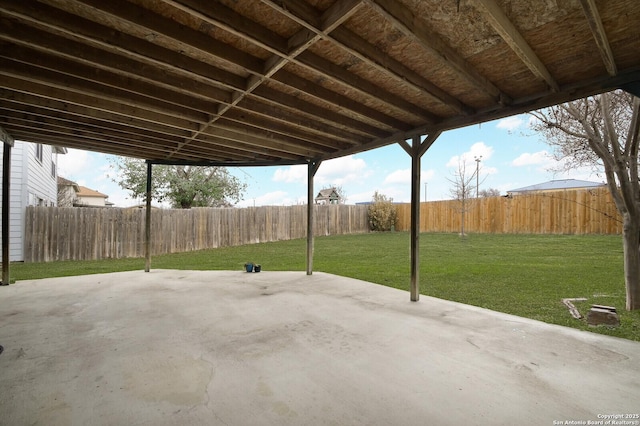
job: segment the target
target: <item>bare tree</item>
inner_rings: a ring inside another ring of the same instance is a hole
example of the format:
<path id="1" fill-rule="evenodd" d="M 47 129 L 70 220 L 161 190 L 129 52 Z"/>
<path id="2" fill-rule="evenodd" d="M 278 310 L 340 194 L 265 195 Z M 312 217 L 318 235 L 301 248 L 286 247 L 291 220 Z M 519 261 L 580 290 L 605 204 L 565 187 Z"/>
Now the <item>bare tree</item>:
<path id="1" fill-rule="evenodd" d="M 79 190 L 78 185 L 74 182 L 59 176 L 58 175 L 57 182 L 57 207 L 73 207 L 77 200 L 77 195 L 76 195 Z"/>
<path id="2" fill-rule="evenodd" d="M 453 185 L 449 192 L 458 203 L 458 210 L 461 214 L 461 228 L 460 237 L 466 237 L 464 226 L 465 222 L 465 215 L 470 206 L 469 200 L 473 197 L 475 188 L 477 169 L 473 167 L 473 171 L 470 175 L 467 170 L 467 166 L 463 157 L 458 160 L 458 165 L 457 169 L 453 174 L 453 178 L 451 179 L 447 178 Z"/>
<path id="3" fill-rule="evenodd" d="M 479 192 L 479 196 L 484 198 L 489 197 L 496 197 L 500 196 L 500 192 L 498 189 L 492 188 L 487 189 L 482 190 Z"/>
<path id="4" fill-rule="evenodd" d="M 640 120 L 640 99 L 622 91 L 617 91 L 568 103 L 532 113 L 537 120 L 533 127 L 545 135 L 549 144 L 556 149 L 556 158 L 566 160 L 565 168 L 590 165 L 604 169 L 608 187 L 618 211 L 623 219 L 623 232 L 624 266 L 627 310 L 640 309 L 640 186 L 638 170 L 638 155 Z"/>

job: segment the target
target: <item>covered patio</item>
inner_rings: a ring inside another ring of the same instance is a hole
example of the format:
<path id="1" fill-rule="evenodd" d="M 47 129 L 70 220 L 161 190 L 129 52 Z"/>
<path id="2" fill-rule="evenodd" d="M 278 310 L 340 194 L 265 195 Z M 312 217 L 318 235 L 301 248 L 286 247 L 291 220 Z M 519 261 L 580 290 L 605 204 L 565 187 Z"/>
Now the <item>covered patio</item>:
<path id="1" fill-rule="evenodd" d="M 0 358 L 0 419 L 2 424 L 84 425 L 93 424 L 161 425 L 332 424 L 401 425 L 552 425 L 555 420 L 598 421 L 609 415 L 638 414 L 640 363 L 640 343 L 584 332 L 424 296 L 421 304 L 410 303 L 400 290 L 319 272 L 307 277 L 303 272 L 262 272 L 153 270 L 26 281 L 2 290 L 0 339 L 7 348 Z"/>
<path id="2" fill-rule="evenodd" d="M 161 0 L 0 0 L 0 139 L 3 143 L 2 282 L 10 283 L 8 255 L 11 146 L 16 139 L 147 159 L 149 172 L 154 164 L 249 166 L 306 164 L 308 168 L 308 233 L 306 273 L 161 271 L 137 272 L 28 281 L 0 289 L 0 343 L 6 348 L 0 357 L 0 424 L 230 424 L 550 424 L 564 420 L 597 421 L 610 414 L 638 414 L 639 343 L 586 333 L 431 298 L 419 300 L 419 211 L 421 159 L 442 132 L 619 88 L 640 95 L 640 5 L 637 0 L 511 1 L 491 0 Z M 313 274 L 313 177 L 323 161 L 396 143 L 404 147 L 412 167 L 411 296 L 390 288 L 320 273 Z"/>
<path id="3" fill-rule="evenodd" d="M 395 0 L 109 0 L 0 0 L 0 139 L 3 143 L 3 256 L 8 256 L 9 178 L 11 147 L 15 139 L 147 159 L 150 192 L 152 164 L 243 166 L 307 164 L 308 221 L 307 274 L 313 271 L 313 177 L 324 160 L 399 143 L 411 159 L 411 301 L 419 300 L 419 215 L 421 159 L 443 131 L 496 119 L 616 89 L 640 94 L 640 6 L 636 0 L 585 0 L 537 2 L 526 0 L 459 0 L 437 1 Z M 10 283 L 9 260 L 3 257 L 3 284 Z M 147 242 L 150 238 L 150 196 L 147 196 Z M 147 249 L 147 271 L 152 262 Z"/>

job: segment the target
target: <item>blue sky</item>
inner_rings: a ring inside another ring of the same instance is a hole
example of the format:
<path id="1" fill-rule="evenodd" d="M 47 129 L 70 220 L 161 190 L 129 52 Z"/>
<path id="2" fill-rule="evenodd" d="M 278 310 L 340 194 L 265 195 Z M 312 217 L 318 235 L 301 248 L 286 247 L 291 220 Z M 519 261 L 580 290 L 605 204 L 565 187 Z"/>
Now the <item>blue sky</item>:
<path id="1" fill-rule="evenodd" d="M 494 188 L 504 194 L 509 190 L 550 180 L 571 178 L 603 182 L 603 176 L 594 174 L 588 169 L 559 173 L 551 170 L 558 166 L 551 156 L 551 150 L 542 137 L 529 129 L 530 115 L 521 115 L 443 133 L 422 158 L 421 177 L 421 198 L 424 202 L 426 182 L 426 196 L 428 201 L 451 199 L 452 181 L 460 161 L 465 162 L 467 169 L 472 172 L 476 166 L 475 157 L 483 156 L 480 163 L 480 189 Z M 397 143 L 382 148 L 323 162 L 318 171 L 314 182 L 316 192 L 325 187 L 340 185 L 346 194 L 347 203 L 370 201 L 375 190 L 392 198 L 396 202 L 410 202 L 410 158 Z M 243 199 L 237 206 L 306 204 L 306 166 L 302 166 L 229 168 L 231 172 L 248 185 Z M 108 155 L 71 149 L 68 154 L 59 156 L 59 174 L 80 184 L 108 195 L 110 201 L 120 208 L 138 204 L 141 200 L 134 200 L 111 179 L 114 174 Z"/>

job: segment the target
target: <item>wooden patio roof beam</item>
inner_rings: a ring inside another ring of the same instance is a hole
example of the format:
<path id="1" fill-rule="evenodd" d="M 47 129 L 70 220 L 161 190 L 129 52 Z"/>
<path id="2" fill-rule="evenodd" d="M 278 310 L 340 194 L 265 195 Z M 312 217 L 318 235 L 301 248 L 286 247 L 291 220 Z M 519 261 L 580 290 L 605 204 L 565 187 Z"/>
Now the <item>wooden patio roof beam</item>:
<path id="1" fill-rule="evenodd" d="M 356 77 L 342 68 L 308 51 L 300 53 L 293 57 L 288 50 L 288 41 L 257 25 L 247 26 L 243 25 L 243 18 L 234 11 L 221 4 L 216 4 L 214 14 L 210 1 L 200 0 L 185 0 L 179 3 L 173 0 L 169 0 L 172 5 L 194 15 L 216 26 L 268 51 L 275 56 L 289 58 L 289 62 L 302 66 L 315 74 L 319 73 L 332 80 L 340 82 L 348 87 L 374 99 L 377 99 L 393 107 L 421 117 L 430 121 L 438 120 L 432 113 L 393 94 L 383 90 L 361 78 Z M 264 73 L 258 73 L 253 78 L 260 78 Z M 268 70 L 268 63 L 263 66 Z"/>
<path id="2" fill-rule="evenodd" d="M 0 68 L 0 73 L 3 77 L 3 86 L 16 92 L 29 93 L 53 100 L 59 100 L 85 107 L 101 110 L 114 115 L 114 122 L 119 122 L 123 119 L 130 118 L 136 118 L 148 122 L 187 131 L 196 131 L 201 121 L 191 120 L 174 116 L 168 113 L 146 110 L 135 105 L 124 105 L 113 99 L 106 99 L 88 94 L 74 91 L 59 87 L 52 87 L 43 82 L 36 81 L 36 79 L 24 80 L 5 73 Z M 13 98 L 8 95 L 8 99 Z M 120 116 L 120 120 L 115 118 Z"/>
<path id="3" fill-rule="evenodd" d="M 127 107 L 139 108 L 149 112 L 161 114 L 178 119 L 201 123 L 207 120 L 208 114 L 203 112 L 156 97 L 149 96 L 135 92 L 131 92 L 111 85 L 107 85 L 60 72 L 9 60 L 0 56 L 0 75 L 31 83 L 41 84 L 53 89 L 57 89 L 88 96 L 108 102 L 115 102 L 121 105 L 123 110 Z M 22 85 L 10 80 L 5 87 L 13 88 L 17 90 L 22 90 Z"/>
<path id="4" fill-rule="evenodd" d="M 166 86 L 187 94 L 198 96 L 206 95 L 223 103 L 231 102 L 231 92 L 225 92 L 215 87 L 219 82 L 172 65 L 161 63 L 166 68 L 171 68 L 179 74 L 184 74 L 184 77 L 162 73 L 158 73 L 154 76 L 156 85 L 160 81 L 166 81 Z M 97 63 L 98 67 L 115 73 L 123 73 L 123 69 L 127 71 L 127 75 L 137 79 L 141 79 L 140 74 L 155 70 L 149 67 L 141 67 L 139 62 L 132 60 L 127 60 L 109 52 L 87 50 L 84 45 L 80 45 L 72 40 L 60 40 L 68 48 L 75 49 L 75 53 L 90 66 Z M 36 46 L 40 49 L 44 46 L 51 46 L 51 50 L 44 50 L 52 55 L 60 54 L 52 49 L 57 44 L 52 40 L 60 37 L 52 34 L 38 36 L 38 32 L 17 23 L 18 33 L 13 35 L 12 42 L 19 43 L 25 43 L 23 39 L 28 40 L 28 46 Z M 79 24 L 79 20 L 73 21 L 69 20 L 70 29 L 66 27 L 65 31 L 71 31 L 75 34 L 86 32 L 92 35 L 87 41 L 95 45 L 94 35 L 107 39 L 108 33 L 100 35 L 99 25 L 92 26 Z M 46 22 L 61 13 L 54 8 L 49 14 L 44 14 L 41 18 Z M 150 54 L 157 53 L 158 47 L 144 42 L 145 48 L 151 49 Z M 59 26 L 66 22 L 63 18 L 58 17 L 54 29 L 59 30 Z M 138 50 L 142 45 L 140 40 L 124 35 L 119 38 L 133 39 L 129 41 L 138 41 Z M 97 44 L 102 47 L 112 49 L 114 48 L 110 44 L 105 41 Z M 148 62 L 148 57 L 133 53 L 133 57 Z M 314 92 L 314 88 L 297 87 L 303 91 Z M 362 110 L 356 111 L 362 115 L 366 115 L 368 111 Z M 234 89 L 236 83 L 229 87 L 229 81 L 223 85 Z M 272 99 L 262 97 L 267 101 L 275 103 Z M 324 112 L 319 117 L 326 121 Z M 118 68 L 112 68 L 114 64 L 118 64 Z M 199 83 L 198 79 L 207 83 Z M 210 75 L 208 71 L 202 74 Z M 184 90 L 193 87 L 188 91 Z M 0 32 L 0 37 L 4 36 Z"/>
<path id="5" fill-rule="evenodd" d="M 618 72 L 614 57 L 596 5 L 594 0 L 579 0 L 582 7 L 604 64 L 607 71 L 611 76 L 615 76 Z"/>
<path id="6" fill-rule="evenodd" d="M 474 0 L 475 6 L 495 30 L 530 70 L 535 75 L 542 80 L 556 93 L 560 90 L 558 84 L 546 67 L 497 3 L 493 0 Z"/>
<path id="7" fill-rule="evenodd" d="M 330 32 L 324 30 L 322 25 L 323 17 L 312 7 L 306 3 L 293 0 L 261 0 L 276 10 L 292 19 L 309 30 L 335 43 L 346 51 L 380 71 L 390 75 L 400 82 L 408 84 L 425 95 L 448 106 L 459 113 L 468 114 L 473 112 L 472 108 L 465 105 L 457 99 L 435 85 L 398 61 L 385 54 L 379 49 L 345 27 L 337 27 Z"/>
<path id="8" fill-rule="evenodd" d="M 511 98 L 500 90 L 474 68 L 460 55 L 443 41 L 441 37 L 415 18 L 411 10 L 396 0 L 366 0 L 370 5 L 391 22 L 406 36 L 414 40 L 437 57 L 444 64 L 452 69 L 459 75 L 484 92 L 498 104 L 505 105 L 511 103 Z"/>
<path id="9" fill-rule="evenodd" d="M 182 138 L 189 134 L 187 131 L 178 128 L 166 126 L 162 124 L 149 122 L 133 117 L 124 117 L 99 109 L 93 109 L 86 106 L 72 103 L 68 103 L 63 100 L 53 99 L 36 95 L 18 92 L 13 92 L 7 89 L 0 89 L 0 103 L 6 106 L 8 103 L 12 105 L 19 105 L 19 109 L 26 107 L 43 111 L 53 111 L 59 114 L 74 117 L 78 116 L 102 121 L 106 125 L 114 124 L 128 128 L 130 127 L 134 129 L 134 133 L 142 131 L 147 131 L 154 132 L 159 135 L 164 135 L 169 138 L 174 137 Z"/>
<path id="10" fill-rule="evenodd" d="M 234 93 L 230 104 L 220 106 L 216 115 L 212 117 L 203 129 L 213 124 L 221 116 L 230 109 L 236 105 L 249 94 L 256 90 L 267 80 L 297 56 L 307 49 L 322 36 L 318 34 L 309 34 L 305 31 L 300 31 L 286 40 L 286 54 L 282 56 L 282 52 L 273 52 L 271 57 L 265 61 L 263 72 L 259 75 L 253 75 L 246 79 L 245 89 Z M 274 35 L 268 36 L 266 31 L 260 31 L 259 37 L 268 37 L 272 43 L 280 40 Z M 337 16 L 328 26 L 338 25 L 345 16 Z M 355 11 L 357 4 L 351 4 L 351 12 L 343 10 L 344 15 L 347 16 Z M 198 131 L 192 137 L 184 142 L 184 146 L 197 137 Z M 211 15 L 206 11 L 202 11 L 201 6 L 196 9 L 206 16 Z M 340 114 L 334 114 L 332 118 L 337 118 Z M 176 152 L 180 150 L 183 144 L 176 149 Z"/>
<path id="11" fill-rule="evenodd" d="M 57 88 L 66 91 L 66 99 L 74 99 L 74 93 L 80 96 L 89 96 L 95 98 L 97 103 L 101 100 L 121 104 L 121 112 L 128 107 L 139 108 L 149 113 L 168 114 L 173 117 L 198 122 L 203 122 L 187 109 L 169 104 L 159 103 L 150 98 L 138 96 L 137 100 L 122 94 L 118 95 L 121 89 L 113 87 L 109 90 L 101 90 L 101 87 L 90 82 L 69 76 L 60 79 L 55 76 L 49 76 L 50 71 L 29 66 L 0 58 L 1 69 L 0 74 L 25 79 L 30 83 L 40 83 L 52 88 Z M 296 155 L 310 156 L 317 155 L 320 151 L 314 152 L 306 148 L 301 148 L 305 142 L 291 143 L 272 137 L 268 139 L 256 133 L 246 142 L 246 130 L 244 135 L 221 129 L 216 131 L 215 136 L 222 138 L 226 137 L 238 144 L 244 141 L 244 145 L 266 148 L 286 156 L 292 153 Z M 21 80 L 17 80 L 10 86 L 15 89 L 23 90 L 26 83 L 20 84 Z M 196 139 L 191 136 L 190 140 Z"/>
<path id="12" fill-rule="evenodd" d="M 0 52 L 0 61 L 4 57 L 14 61 L 28 64 L 30 70 L 41 68 L 108 86 L 114 90 L 127 92 L 150 97 L 157 100 L 205 113 L 216 110 L 220 103 L 203 97 L 199 98 L 180 90 L 176 90 L 176 82 L 174 78 L 174 85 L 169 88 L 165 85 L 160 85 L 147 79 L 134 79 L 129 75 L 117 73 L 112 69 L 99 68 L 94 65 L 90 65 L 83 62 L 72 61 L 66 58 L 26 47 L 14 45 L 2 45 Z M 118 62 L 118 67 L 122 63 Z"/>

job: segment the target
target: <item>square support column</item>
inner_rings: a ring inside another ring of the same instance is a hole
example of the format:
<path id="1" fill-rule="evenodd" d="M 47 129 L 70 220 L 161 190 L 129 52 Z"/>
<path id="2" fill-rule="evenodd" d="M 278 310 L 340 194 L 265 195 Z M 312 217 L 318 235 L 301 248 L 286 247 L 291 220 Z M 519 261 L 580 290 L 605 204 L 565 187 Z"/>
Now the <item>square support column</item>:
<path id="1" fill-rule="evenodd" d="M 410 145 L 405 141 L 398 142 L 406 152 L 410 155 L 412 160 L 411 177 L 411 227 L 410 231 L 411 239 L 411 266 L 410 301 L 418 301 L 420 293 L 419 282 L 419 268 L 420 264 L 419 253 L 420 225 L 420 197 L 421 157 L 435 141 L 439 136 L 441 132 L 431 133 L 421 144 L 419 135 L 412 138 L 412 144 Z"/>
<path id="2" fill-rule="evenodd" d="M 152 163 L 147 160 L 146 192 L 146 199 L 145 222 L 145 272 L 150 272 L 151 260 L 151 250 L 150 246 L 151 242 L 151 196 L 152 174 Z"/>
<path id="3" fill-rule="evenodd" d="M 0 285 L 10 285 L 10 228 L 9 224 L 10 216 L 10 180 L 11 152 L 12 144 L 5 142 L 3 144 L 3 155 L 2 190 L 2 217 L 1 221 L 2 239 L 2 279 Z"/>
<path id="4" fill-rule="evenodd" d="M 314 177 L 321 163 L 321 160 L 310 160 L 308 163 L 308 174 L 307 178 L 308 182 L 307 195 L 307 238 L 306 275 L 312 275 L 313 267 L 314 241 L 314 187 L 313 183 Z"/>
<path id="5" fill-rule="evenodd" d="M 421 156 L 417 154 L 416 147 L 420 147 L 420 142 L 419 137 L 413 137 L 412 147 L 411 188 L 411 229 L 410 233 L 411 237 L 411 263 L 410 301 L 419 301 L 419 249 L 420 227 L 420 202 Z"/>

